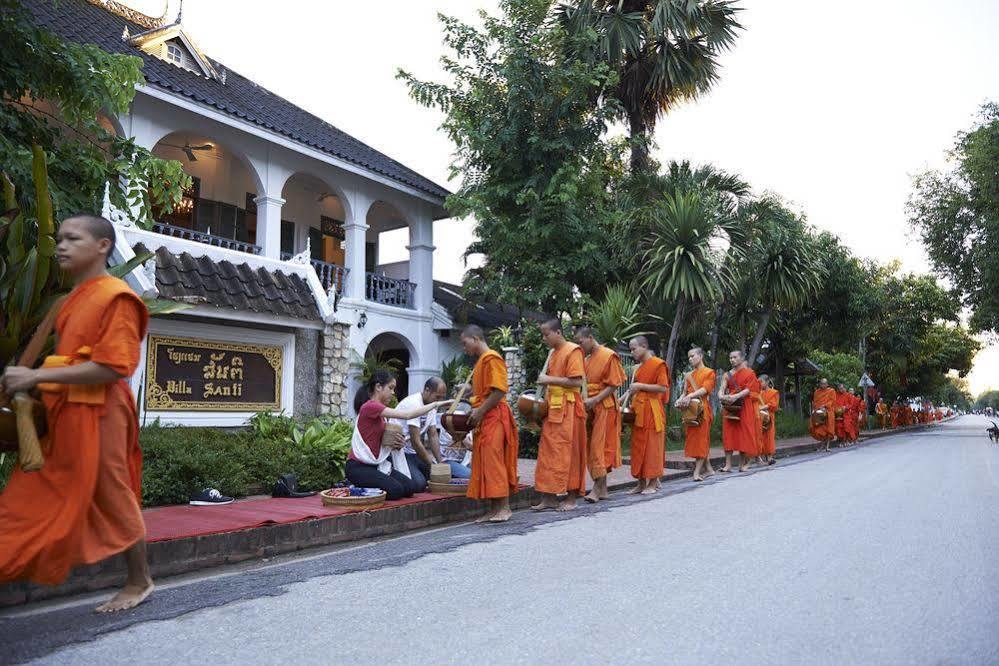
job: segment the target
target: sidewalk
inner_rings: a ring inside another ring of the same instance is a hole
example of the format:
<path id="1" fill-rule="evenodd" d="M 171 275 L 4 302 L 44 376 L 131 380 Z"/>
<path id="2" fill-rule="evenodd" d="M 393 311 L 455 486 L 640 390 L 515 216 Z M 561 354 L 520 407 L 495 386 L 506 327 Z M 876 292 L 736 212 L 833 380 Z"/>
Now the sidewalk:
<path id="1" fill-rule="evenodd" d="M 175 506 L 150 508 L 143 512 L 147 526 L 149 563 L 155 579 L 253 559 L 267 558 L 308 548 L 363 540 L 474 519 L 484 511 L 482 503 L 464 498 L 423 493 L 410 499 L 390 503 L 371 511 L 349 511 L 324 507 L 318 496 L 300 499 L 248 498 L 229 505 L 214 507 Z M 119 586 L 124 577 L 124 563 L 120 555 L 99 564 L 77 568 L 62 585 L 51 588 L 22 582 L 0 586 L 0 608 Z M 522 489 L 511 500 L 514 510 L 526 508 L 538 499 L 533 486 L 536 459 L 520 459 L 518 465 Z M 680 451 L 668 452 L 664 482 L 691 476 L 692 463 Z M 777 441 L 778 458 L 813 452 L 818 443 L 808 437 Z M 626 464 L 611 473 L 608 485 L 610 490 L 621 490 L 636 485 Z M 918 425 L 889 431 L 864 432 L 861 441 L 924 428 L 931 425 Z M 713 462 L 723 462 L 724 451 L 714 447 L 711 452 Z"/>

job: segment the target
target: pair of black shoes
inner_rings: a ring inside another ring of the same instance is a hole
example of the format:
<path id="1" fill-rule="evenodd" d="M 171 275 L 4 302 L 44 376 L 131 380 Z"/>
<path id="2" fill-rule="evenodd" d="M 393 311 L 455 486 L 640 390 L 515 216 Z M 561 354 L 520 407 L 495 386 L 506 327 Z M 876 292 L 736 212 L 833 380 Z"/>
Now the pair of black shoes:
<path id="1" fill-rule="evenodd" d="M 293 474 L 283 474 L 275 483 L 272 490 L 272 497 L 277 498 L 296 498 L 307 497 L 315 495 L 316 491 L 307 491 L 299 489 L 297 475 Z"/>

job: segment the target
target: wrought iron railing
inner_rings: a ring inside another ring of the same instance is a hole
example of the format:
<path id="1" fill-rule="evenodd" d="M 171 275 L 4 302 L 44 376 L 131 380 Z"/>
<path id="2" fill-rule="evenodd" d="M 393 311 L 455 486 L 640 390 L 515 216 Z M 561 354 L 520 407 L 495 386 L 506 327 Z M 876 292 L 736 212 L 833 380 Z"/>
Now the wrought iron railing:
<path id="1" fill-rule="evenodd" d="M 397 279 L 371 273 L 366 273 L 365 286 L 366 299 L 377 303 L 415 310 L 415 291 L 416 285 L 406 280 Z"/>
<path id="2" fill-rule="evenodd" d="M 324 289 L 328 292 L 335 287 L 337 295 L 341 295 L 344 289 L 346 277 L 349 271 L 344 267 L 331 263 L 313 259 L 310 262 L 315 269 L 319 279 Z M 288 260 L 294 255 L 282 252 L 280 257 L 284 260 Z"/>
<path id="3" fill-rule="evenodd" d="M 159 222 L 155 222 L 151 229 L 158 233 L 201 243 L 251 254 L 260 254 L 262 247 L 250 243 L 213 235 L 195 230 Z"/>

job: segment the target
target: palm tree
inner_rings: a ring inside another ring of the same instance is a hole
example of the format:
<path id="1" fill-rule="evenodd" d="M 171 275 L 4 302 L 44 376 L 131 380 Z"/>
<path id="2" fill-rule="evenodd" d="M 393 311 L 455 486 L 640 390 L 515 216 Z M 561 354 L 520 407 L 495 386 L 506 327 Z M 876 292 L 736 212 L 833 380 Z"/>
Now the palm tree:
<path id="1" fill-rule="evenodd" d="M 598 340 L 612 349 L 618 347 L 624 340 L 643 333 L 640 329 L 643 318 L 638 290 L 632 284 L 615 284 L 608 287 L 602 299 L 589 307 L 586 319 L 592 326 Z"/>
<path id="2" fill-rule="evenodd" d="M 734 0 L 573 0 L 558 6 L 556 19 L 573 39 L 569 40 L 574 56 L 591 62 L 606 62 L 618 71 L 619 81 L 615 94 L 622 107 L 622 114 L 629 127 L 631 142 L 631 168 L 633 173 L 649 171 L 649 144 L 659 116 L 682 102 L 690 100 L 707 91 L 719 79 L 718 55 L 733 46 L 737 33 L 742 27 L 735 18 L 740 8 Z"/>
<path id="3" fill-rule="evenodd" d="M 643 244 L 644 286 L 652 297 L 677 303 L 665 359 L 672 369 L 680 329 L 686 308 L 691 302 L 705 301 L 718 296 L 731 282 L 731 276 L 722 259 L 726 254 L 726 243 L 735 252 L 739 252 L 738 244 L 732 244 L 732 239 L 738 232 L 734 207 L 714 199 L 702 189 L 677 189 L 666 193 L 658 200 L 636 210 L 633 215 L 643 217 L 642 226 L 650 230 Z"/>
<path id="4" fill-rule="evenodd" d="M 757 298 L 762 305 L 762 309 L 749 355 L 750 364 L 755 364 L 768 326 L 776 309 L 792 309 L 802 305 L 819 291 L 824 277 L 824 268 L 821 262 L 814 237 L 801 218 L 770 196 L 760 202 L 770 212 L 762 218 L 752 248 L 752 275 L 747 276 L 755 286 Z"/>

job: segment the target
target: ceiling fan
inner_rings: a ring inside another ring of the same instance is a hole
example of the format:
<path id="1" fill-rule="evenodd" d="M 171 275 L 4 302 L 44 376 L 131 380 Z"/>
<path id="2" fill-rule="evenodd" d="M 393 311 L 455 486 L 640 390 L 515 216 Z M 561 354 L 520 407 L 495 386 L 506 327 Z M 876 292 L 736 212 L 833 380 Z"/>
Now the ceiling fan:
<path id="1" fill-rule="evenodd" d="M 192 145 L 188 142 L 182 146 L 174 144 L 164 143 L 162 145 L 173 147 L 183 151 L 191 162 L 198 161 L 193 151 L 208 151 L 213 150 L 214 146 L 213 144 L 209 143 L 198 145 Z"/>

